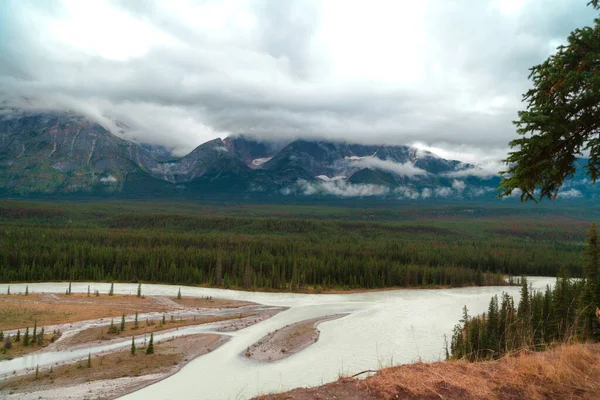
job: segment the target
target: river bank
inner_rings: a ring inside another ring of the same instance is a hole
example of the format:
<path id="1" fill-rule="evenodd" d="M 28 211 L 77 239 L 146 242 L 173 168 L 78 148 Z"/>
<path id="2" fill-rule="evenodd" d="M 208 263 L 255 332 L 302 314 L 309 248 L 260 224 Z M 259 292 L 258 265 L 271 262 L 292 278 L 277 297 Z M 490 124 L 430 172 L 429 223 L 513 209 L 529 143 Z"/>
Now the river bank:
<path id="1" fill-rule="evenodd" d="M 96 355 L 90 358 L 90 362 L 83 360 L 71 363 L 43 368 L 35 372 L 2 380 L 0 384 L 0 397 L 8 399 L 66 399 L 71 398 L 114 399 L 162 380 L 174 374 L 194 359 L 215 350 L 228 341 L 230 337 L 214 334 L 201 334 L 181 337 L 154 343 L 154 354 L 145 354 L 145 346 L 141 345 L 133 356 L 130 349 Z"/>
<path id="2" fill-rule="evenodd" d="M 272 332 L 248 348 L 244 354 L 248 358 L 256 361 L 267 362 L 272 362 L 284 359 L 300 351 L 318 341 L 319 335 L 318 325 L 324 322 L 334 320 L 345 316 L 345 314 L 339 314 L 302 321 L 286 326 L 278 330 Z"/>
<path id="3" fill-rule="evenodd" d="M 379 370 L 372 376 L 365 379 L 350 378 L 346 377 L 332 383 L 317 387 L 296 389 L 288 392 L 258 396 L 254 400 L 301 400 L 324 399 L 369 400 L 391 399 L 410 400 L 465 400 L 522 400 L 537 399 L 556 400 L 571 399 L 590 400 L 600 398 L 600 344 L 585 344 L 583 345 L 562 345 L 555 349 L 539 353 L 519 354 L 505 357 L 496 361 L 470 363 L 460 361 L 428 363 L 418 363 Z"/>

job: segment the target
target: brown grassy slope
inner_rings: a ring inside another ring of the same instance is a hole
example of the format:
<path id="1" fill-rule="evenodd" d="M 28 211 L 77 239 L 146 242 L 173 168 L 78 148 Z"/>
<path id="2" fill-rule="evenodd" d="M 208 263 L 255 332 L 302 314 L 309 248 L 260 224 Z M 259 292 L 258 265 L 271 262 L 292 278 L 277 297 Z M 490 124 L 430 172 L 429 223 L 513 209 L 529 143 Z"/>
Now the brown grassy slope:
<path id="1" fill-rule="evenodd" d="M 334 383 L 311 389 L 297 389 L 287 393 L 260 397 L 260 399 L 279 399 L 294 400 L 317 399 L 396 399 L 413 400 L 417 399 L 516 400 L 526 400 L 600 399 L 600 344 L 590 345 L 567 345 L 545 352 L 506 357 L 497 361 L 475 363 L 457 362 L 439 362 L 430 364 L 420 363 L 389 368 L 379 371 L 376 375 L 363 380 L 343 378 Z"/>
<path id="2" fill-rule="evenodd" d="M 58 294 L 0 295 L 0 329 L 7 330 L 29 327 L 33 327 L 34 321 L 37 321 L 38 327 L 100 318 L 120 318 L 122 314 L 131 315 L 137 312 L 141 313 L 154 312 L 168 312 L 176 310 L 181 307 L 198 308 L 234 308 L 254 304 L 249 302 L 215 299 L 189 298 L 178 299 L 156 296 L 146 296 L 138 297 L 134 295 L 114 295 L 102 294 L 98 296 L 82 294 Z"/>

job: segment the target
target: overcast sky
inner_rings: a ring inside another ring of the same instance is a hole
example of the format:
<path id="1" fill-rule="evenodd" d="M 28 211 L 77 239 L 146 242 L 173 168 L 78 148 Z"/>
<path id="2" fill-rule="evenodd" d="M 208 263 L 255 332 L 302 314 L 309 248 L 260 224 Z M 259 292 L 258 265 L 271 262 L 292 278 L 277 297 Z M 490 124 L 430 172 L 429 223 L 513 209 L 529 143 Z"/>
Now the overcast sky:
<path id="1" fill-rule="evenodd" d="M 121 121 L 130 128 L 125 137 L 174 147 L 182 155 L 208 139 L 239 133 L 278 138 L 321 137 L 373 143 L 410 144 L 415 142 L 444 156 L 470 162 L 499 160 L 506 154 L 507 142 L 516 135 L 511 123 L 521 105 L 521 94 L 529 87 L 528 68 L 546 59 L 574 28 L 591 24 L 596 13 L 581 0 L 248 0 L 193 1 L 113 0 L 1 0 L 0 5 L 0 100 L 6 106 L 69 109 L 82 112 L 111 128 L 111 120 Z"/>

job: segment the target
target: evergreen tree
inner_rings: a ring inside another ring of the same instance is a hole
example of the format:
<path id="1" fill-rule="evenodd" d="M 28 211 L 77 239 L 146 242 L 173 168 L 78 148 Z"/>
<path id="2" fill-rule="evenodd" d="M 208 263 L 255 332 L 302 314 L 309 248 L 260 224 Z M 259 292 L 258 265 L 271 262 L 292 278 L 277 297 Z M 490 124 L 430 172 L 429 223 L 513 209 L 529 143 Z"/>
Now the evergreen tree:
<path id="1" fill-rule="evenodd" d="M 90 297 L 90 285 L 88 285 L 87 290 L 87 297 Z"/>
<path id="2" fill-rule="evenodd" d="M 23 346 L 28 346 L 30 344 L 29 329 L 27 326 L 25 333 L 23 337 Z"/>
<path id="3" fill-rule="evenodd" d="M 215 271 L 216 278 L 215 282 L 217 286 L 221 286 L 222 284 L 222 277 L 223 271 L 221 255 L 221 251 L 219 250 L 217 254 L 216 269 L 216 273 Z"/>
<path id="4" fill-rule="evenodd" d="M 162 324 L 165 325 L 166 323 L 166 318 L 164 313 L 163 312 L 162 320 Z"/>
<path id="5" fill-rule="evenodd" d="M 558 47 L 557 51 L 541 64 L 531 68 L 530 78 L 534 86 L 524 94 L 523 99 L 528 109 L 519 112 L 519 118 L 515 122 L 518 132 L 521 137 L 510 142 L 510 146 L 514 149 L 505 161 L 510 168 L 502 173 L 504 177 L 501 183 L 502 195 L 506 196 L 511 194 L 515 189 L 521 189 L 521 200 L 551 199 L 556 197 L 564 181 L 576 172 L 581 153 L 588 151 L 587 163 L 584 167 L 592 182 L 596 182 L 600 174 L 600 139 L 597 134 L 600 129 L 600 119 L 597 118 L 600 101 L 600 82 L 597 78 L 598 67 L 597 62 L 600 51 L 600 18 L 595 18 L 593 26 L 573 30 L 567 39 L 566 44 Z M 595 9 L 590 14 L 600 11 L 600 1 L 592 0 L 587 3 Z"/>
<path id="6" fill-rule="evenodd" d="M 120 329 L 121 331 L 125 331 L 126 326 L 125 317 L 125 313 L 123 313 L 122 316 L 121 320 Z"/>
<path id="7" fill-rule="evenodd" d="M 87 366 L 87 368 L 91 368 L 92 367 L 91 356 L 91 351 L 88 355 Z"/>
<path id="8" fill-rule="evenodd" d="M 141 284 L 138 285 L 137 293 L 137 297 L 140 298 L 142 295 L 142 291 Z"/>
<path id="9" fill-rule="evenodd" d="M 580 297 L 580 302 L 579 307 L 582 312 L 581 316 L 582 326 L 582 333 L 585 337 L 595 335 L 598 330 L 598 322 L 595 316 L 595 311 L 596 307 L 600 306 L 600 303 L 597 303 L 598 290 L 596 286 L 599 277 L 600 259 L 600 251 L 598 244 L 597 228 L 594 222 L 590 228 L 587 236 L 583 262 L 585 278 L 585 285 Z"/>
<path id="10" fill-rule="evenodd" d="M 114 319 L 111 319 L 111 322 L 108 331 L 109 334 L 118 334 L 119 332 L 117 326 L 114 325 Z"/>
<path id="11" fill-rule="evenodd" d="M 8 295 L 12 294 L 10 292 L 10 285 L 8 285 L 7 291 L 7 295 Z"/>
<path id="12" fill-rule="evenodd" d="M 36 365 L 35 374 L 35 379 L 38 379 L 39 375 L 39 365 Z"/>
<path id="13" fill-rule="evenodd" d="M 4 333 L 1 329 L 0 331 L 0 341 L 3 340 L 4 340 Z"/>
<path id="14" fill-rule="evenodd" d="M 20 330 L 18 330 L 16 336 L 15 340 L 16 342 L 20 342 L 21 338 Z"/>
<path id="15" fill-rule="evenodd" d="M 135 355 L 136 353 L 136 348 L 134 336 L 132 336 L 131 353 L 131 355 Z"/>
<path id="16" fill-rule="evenodd" d="M 27 296 L 29 294 L 28 285 L 26 286 L 25 295 Z"/>
<path id="17" fill-rule="evenodd" d="M 137 310 L 135 314 L 134 325 L 134 329 L 136 329 L 136 331 L 139 327 L 138 314 Z"/>
<path id="18" fill-rule="evenodd" d="M 245 289 L 249 289 L 252 285 L 252 269 L 250 263 L 250 258 L 248 255 L 246 262 L 244 270 L 243 281 L 243 285 Z"/>
<path id="19" fill-rule="evenodd" d="M 34 343 L 36 342 L 37 336 L 37 320 L 34 320 L 34 326 L 33 331 L 32 338 L 31 342 Z"/>
<path id="20" fill-rule="evenodd" d="M 72 284 L 73 283 L 69 282 L 67 293 L 69 295 L 71 295 L 72 291 Z"/>
<path id="21" fill-rule="evenodd" d="M 177 296 L 177 300 L 181 300 L 182 298 L 181 293 L 181 289 L 179 288 Z"/>
<path id="22" fill-rule="evenodd" d="M 3 348 L 7 350 L 9 350 L 11 347 L 12 349 L 12 340 L 10 334 L 7 334 L 4 340 L 4 344 Z"/>
<path id="23" fill-rule="evenodd" d="M 44 331 L 44 327 L 42 327 L 40 333 L 37 338 L 37 344 L 41 346 L 42 344 L 43 346 L 44 335 L 45 335 Z"/>
<path id="24" fill-rule="evenodd" d="M 110 289 L 108 294 L 110 295 L 108 296 L 113 296 L 114 294 L 114 283 L 111 283 Z"/>
<path id="25" fill-rule="evenodd" d="M 151 333 L 151 335 L 148 346 L 146 349 L 146 354 L 153 354 L 154 352 L 153 335 L 153 333 Z"/>

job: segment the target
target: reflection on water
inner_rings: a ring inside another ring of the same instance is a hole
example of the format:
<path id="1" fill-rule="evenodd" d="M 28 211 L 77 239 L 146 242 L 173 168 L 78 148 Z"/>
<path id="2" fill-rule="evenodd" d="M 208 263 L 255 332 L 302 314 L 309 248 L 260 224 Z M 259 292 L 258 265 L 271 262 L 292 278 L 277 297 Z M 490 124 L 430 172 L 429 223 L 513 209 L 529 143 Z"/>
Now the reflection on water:
<path id="1" fill-rule="evenodd" d="M 327 295 L 245 292 L 215 289 L 181 287 L 182 296 L 212 296 L 216 298 L 251 301 L 264 304 L 291 308 L 270 319 L 238 332 L 229 333 L 231 340 L 218 349 L 191 362 L 178 373 L 156 384 L 129 395 L 124 398 L 145 400 L 170 398 L 187 399 L 244 399 L 263 393 L 285 390 L 302 386 L 313 386 L 335 380 L 341 375 L 349 375 L 367 369 L 375 369 L 393 364 L 411 363 L 417 360 L 436 361 L 444 358 L 444 334 L 449 335 L 462 314 L 462 307 L 466 304 L 471 314 L 486 312 L 491 295 L 509 292 L 518 301 L 519 287 L 485 287 L 429 290 L 423 289 Z M 320 340 L 306 349 L 284 360 L 268 364 L 258 363 L 239 356 L 251 345 L 270 332 L 294 322 L 337 313 L 350 313 L 347 317 L 319 324 Z M 86 357 L 88 353 L 130 346 L 130 341 L 75 351 L 40 354 L 0 363 L 0 374 L 20 369 L 76 358 Z M 166 285 L 144 285 L 144 294 L 176 296 L 179 287 Z M 66 284 L 43 283 L 29 285 L 30 292 L 64 292 Z M 73 291 L 86 292 L 88 284 L 102 292 L 108 292 L 110 284 L 86 283 L 73 283 Z M 178 330 L 177 335 L 213 331 L 216 324 Z M 530 282 L 534 288 L 541 289 L 554 282 L 554 278 L 531 277 Z M 136 294 L 137 284 L 115 284 L 115 292 Z M 11 285 L 12 294 L 25 290 L 25 285 Z M 0 293 L 6 293 L 6 284 L 0 284 Z M 174 334 L 155 335 L 157 340 Z"/>

